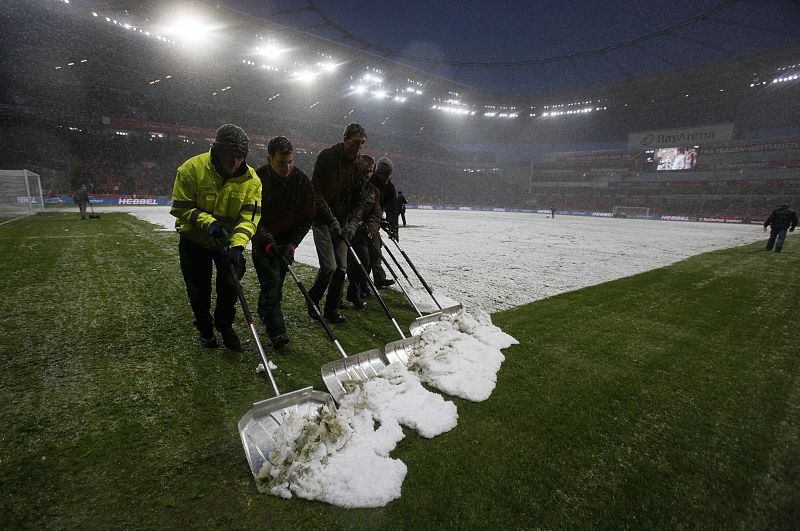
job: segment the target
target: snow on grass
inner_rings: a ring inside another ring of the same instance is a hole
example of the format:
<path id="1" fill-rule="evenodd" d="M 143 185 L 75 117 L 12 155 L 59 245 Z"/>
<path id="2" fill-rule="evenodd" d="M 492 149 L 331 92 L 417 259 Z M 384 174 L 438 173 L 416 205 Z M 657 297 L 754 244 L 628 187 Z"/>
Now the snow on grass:
<path id="1" fill-rule="evenodd" d="M 446 393 L 476 402 L 488 399 L 496 385 L 497 372 L 505 358 L 500 349 L 519 343 L 512 337 L 493 325 L 488 314 L 479 309 L 474 310 L 475 316 L 463 308 L 455 315 L 443 314 L 438 321 L 426 326 L 420 335 L 420 341 L 409 360 L 409 369 L 418 374 L 421 380 Z"/>
<path id="2" fill-rule="evenodd" d="M 402 484 L 408 469 L 401 460 L 390 458 L 389 454 L 404 436 L 399 424 L 388 422 L 375 428 L 375 420 L 370 409 L 358 408 L 358 402 L 350 405 L 344 404 L 335 412 L 319 410 L 309 416 L 296 412 L 292 413 L 273 434 L 277 447 L 259 473 L 257 480 L 260 491 L 287 498 L 294 496 L 311 500 L 317 500 L 348 508 L 380 507 L 400 497 Z"/>
<path id="3" fill-rule="evenodd" d="M 458 417 L 455 404 L 425 389 L 416 376 L 399 363 L 387 365 L 380 375 L 363 382 L 354 382 L 335 412 L 319 410 L 309 415 L 294 411 L 274 433 L 276 449 L 258 475 L 259 490 L 287 498 L 294 496 L 326 502 L 348 508 L 383 506 L 400 496 L 401 487 L 407 471 L 405 464 L 388 456 L 403 437 L 402 424 L 415 430 L 424 437 L 431 438 L 455 428 Z"/>

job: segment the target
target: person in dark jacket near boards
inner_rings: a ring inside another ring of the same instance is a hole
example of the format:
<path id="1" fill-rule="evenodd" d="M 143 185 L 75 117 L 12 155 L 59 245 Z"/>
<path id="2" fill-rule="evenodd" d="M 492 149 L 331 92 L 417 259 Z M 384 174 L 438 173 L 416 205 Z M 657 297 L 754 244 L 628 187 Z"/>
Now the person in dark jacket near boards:
<path id="1" fill-rule="evenodd" d="M 290 342 L 281 308 L 282 290 L 287 270 L 279 259 L 281 255 L 287 264 L 294 263 L 294 253 L 310 229 L 316 208 L 315 194 L 310 179 L 294 164 L 292 143 L 285 137 L 279 136 L 271 139 L 268 144 L 267 164 L 256 171 L 262 183 L 262 216 L 252 243 L 252 256 L 260 286 L 258 302 L 258 314 L 275 349 L 280 349 Z"/>
<path id="2" fill-rule="evenodd" d="M 359 154 L 366 140 L 366 132 L 360 124 L 352 123 L 345 128 L 340 142 L 320 152 L 315 163 L 312 180 L 315 191 L 324 202 L 317 211 L 312 227 L 312 231 L 319 261 L 319 269 L 314 282 L 309 291 L 310 298 L 318 306 L 323 295 L 327 291 L 323 315 L 329 323 L 343 323 L 346 319 L 338 313 L 337 308 L 341 297 L 348 260 L 348 250 L 346 242 L 352 239 L 360 222 L 365 199 L 364 192 L 363 165 Z M 316 320 L 317 314 L 309 307 L 308 315 Z M 335 218 L 331 221 L 330 214 Z"/>
<path id="3" fill-rule="evenodd" d="M 764 230 L 766 231 L 767 227 L 771 227 L 770 234 L 767 243 L 766 250 L 770 251 L 774 248 L 776 253 L 781 253 L 787 233 L 787 228 L 789 232 L 793 232 L 798 223 L 798 217 L 796 211 L 790 210 L 788 204 L 784 203 L 777 209 L 773 211 L 764 223 Z"/>
<path id="4" fill-rule="evenodd" d="M 406 218 L 405 213 L 406 215 L 406 206 L 408 202 L 402 191 L 398 190 L 397 203 L 397 209 L 401 218 L 402 218 L 402 223 L 404 227 L 407 225 Z"/>
<path id="5" fill-rule="evenodd" d="M 393 163 L 388 157 L 381 157 L 376 163 L 371 182 L 380 193 L 380 207 L 386 219 L 381 222 L 390 238 L 397 241 L 399 237 L 397 202 L 397 194 L 394 184 L 390 181 L 393 170 Z M 387 278 L 382 266 L 382 245 L 370 246 L 370 258 L 373 281 L 378 288 L 385 288 L 392 285 L 395 281 Z"/>
<path id="6" fill-rule="evenodd" d="M 370 272 L 370 248 L 376 245 L 380 247 L 380 238 L 379 234 L 381 217 L 380 194 L 376 187 L 370 182 L 374 163 L 373 158 L 367 155 L 362 155 L 362 159 L 365 169 L 364 177 L 365 181 L 365 198 L 364 209 L 361 216 L 362 220 L 357 229 L 355 236 L 351 241 L 351 245 L 360 260 L 365 271 Z M 363 271 L 354 260 L 349 257 L 347 270 L 348 286 L 346 298 L 356 309 L 361 310 L 365 308 L 366 304 L 363 300 L 368 294 L 369 287 Z"/>

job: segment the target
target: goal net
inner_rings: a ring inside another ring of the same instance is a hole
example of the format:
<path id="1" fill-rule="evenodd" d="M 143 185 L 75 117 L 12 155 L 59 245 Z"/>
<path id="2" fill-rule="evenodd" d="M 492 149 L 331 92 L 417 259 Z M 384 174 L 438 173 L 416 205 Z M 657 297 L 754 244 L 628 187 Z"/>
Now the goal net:
<path id="1" fill-rule="evenodd" d="M 8 217 L 32 214 L 38 212 L 42 212 L 44 208 L 40 176 L 30 171 L 22 169 L 23 170 L 0 170 L 0 217 Z"/>
<path id="2" fill-rule="evenodd" d="M 650 209 L 646 207 L 615 206 L 614 205 L 612 212 L 612 217 L 622 218 L 626 218 L 645 217 L 649 215 Z"/>

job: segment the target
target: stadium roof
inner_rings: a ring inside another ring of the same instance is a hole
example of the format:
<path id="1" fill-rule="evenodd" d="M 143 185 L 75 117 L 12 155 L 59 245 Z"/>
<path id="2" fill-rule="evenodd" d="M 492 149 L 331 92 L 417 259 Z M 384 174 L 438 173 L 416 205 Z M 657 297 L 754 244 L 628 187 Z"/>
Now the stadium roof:
<path id="1" fill-rule="evenodd" d="M 800 3 L 788 0 L 689 0 L 653 1 L 575 0 L 508 0 L 493 5 L 479 0 L 455 0 L 432 2 L 421 0 L 361 2 L 357 0 L 221 0 L 223 5 L 256 17 L 293 28 L 443 77 L 482 91 L 510 94 L 539 94 L 575 90 L 623 79 L 683 68 L 800 43 Z"/>

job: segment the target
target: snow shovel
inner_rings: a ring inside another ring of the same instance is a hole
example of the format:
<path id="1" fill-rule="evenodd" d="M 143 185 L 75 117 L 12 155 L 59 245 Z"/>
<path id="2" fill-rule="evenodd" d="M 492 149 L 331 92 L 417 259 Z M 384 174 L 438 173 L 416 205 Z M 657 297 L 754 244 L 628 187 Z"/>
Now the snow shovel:
<path id="1" fill-rule="evenodd" d="M 385 357 L 389 363 L 399 362 L 405 366 L 408 366 L 409 360 L 416 346 L 420 343 L 421 339 L 420 336 L 416 335 L 409 338 L 395 341 L 388 343 L 385 348 Z"/>
<path id="2" fill-rule="evenodd" d="M 402 338 L 406 338 L 405 337 L 395 318 L 380 295 L 378 290 L 371 279 L 370 279 L 368 274 L 360 260 L 348 241 L 345 238 L 344 241 L 348 248 L 350 254 L 355 260 L 361 271 L 384 311 Z"/>
<path id="3" fill-rule="evenodd" d="M 387 344 L 385 348 L 385 357 L 389 363 L 400 362 L 406 367 L 414 346 L 421 340 L 417 337 L 406 338 L 393 315 L 383 300 L 374 284 L 367 274 L 365 269 L 355 253 L 350 246 L 349 242 L 345 240 L 351 253 L 355 258 L 358 265 L 365 276 L 373 292 L 392 322 L 400 335 L 401 339 Z M 389 264 L 384 259 L 385 265 Z M 435 314 L 438 319 L 439 313 Z"/>
<path id="4" fill-rule="evenodd" d="M 90 207 L 91 211 L 91 212 L 88 217 L 91 219 L 99 219 L 100 217 L 100 215 L 95 213 L 93 209 L 92 203 L 89 201 L 88 203 Z"/>
<path id="5" fill-rule="evenodd" d="M 382 244 L 382 248 L 386 250 L 394 263 L 398 268 L 401 273 L 410 287 L 415 288 L 411 281 L 404 269 L 395 256 L 381 239 Z"/>
<path id="6" fill-rule="evenodd" d="M 273 434 L 290 414 L 296 411 L 306 414 L 314 413 L 321 408 L 331 411 L 336 411 L 332 397 L 328 394 L 309 387 L 281 395 L 271 371 L 267 357 L 256 330 L 252 316 L 234 267 L 231 262 L 231 275 L 240 302 L 274 392 L 275 397 L 256 402 L 253 406 L 238 422 L 239 433 L 252 474 L 258 479 L 261 469 L 269 460 L 269 456 L 276 448 L 277 444 Z"/>
<path id="7" fill-rule="evenodd" d="M 394 279 L 396 283 L 400 288 L 408 301 L 414 309 L 418 315 L 418 316 L 422 317 L 423 315 L 405 289 L 401 283 L 398 277 L 389 263 L 385 258 L 386 257 L 381 256 L 384 265 L 389 271 L 391 275 Z"/>
<path id="8" fill-rule="evenodd" d="M 438 321 L 441 316 L 446 315 L 454 315 L 463 309 L 463 305 L 459 304 L 445 308 L 443 308 L 434 295 L 432 290 L 421 275 L 411 260 L 396 240 L 392 238 L 390 238 L 403 256 L 439 309 L 439 311 L 430 314 L 426 316 L 422 316 L 414 320 L 409 327 L 410 331 L 412 335 L 419 335 L 426 325 Z"/>
<path id="9" fill-rule="evenodd" d="M 327 334 L 337 348 L 343 359 L 327 363 L 321 367 L 322 378 L 332 397 L 339 403 L 352 382 L 364 381 L 379 374 L 386 366 L 378 349 L 374 349 L 351 356 L 347 355 L 343 348 L 316 304 L 312 301 L 307 291 L 295 273 L 293 269 L 286 261 L 283 256 L 278 253 L 279 259 L 288 270 L 309 306 L 313 308 Z"/>

